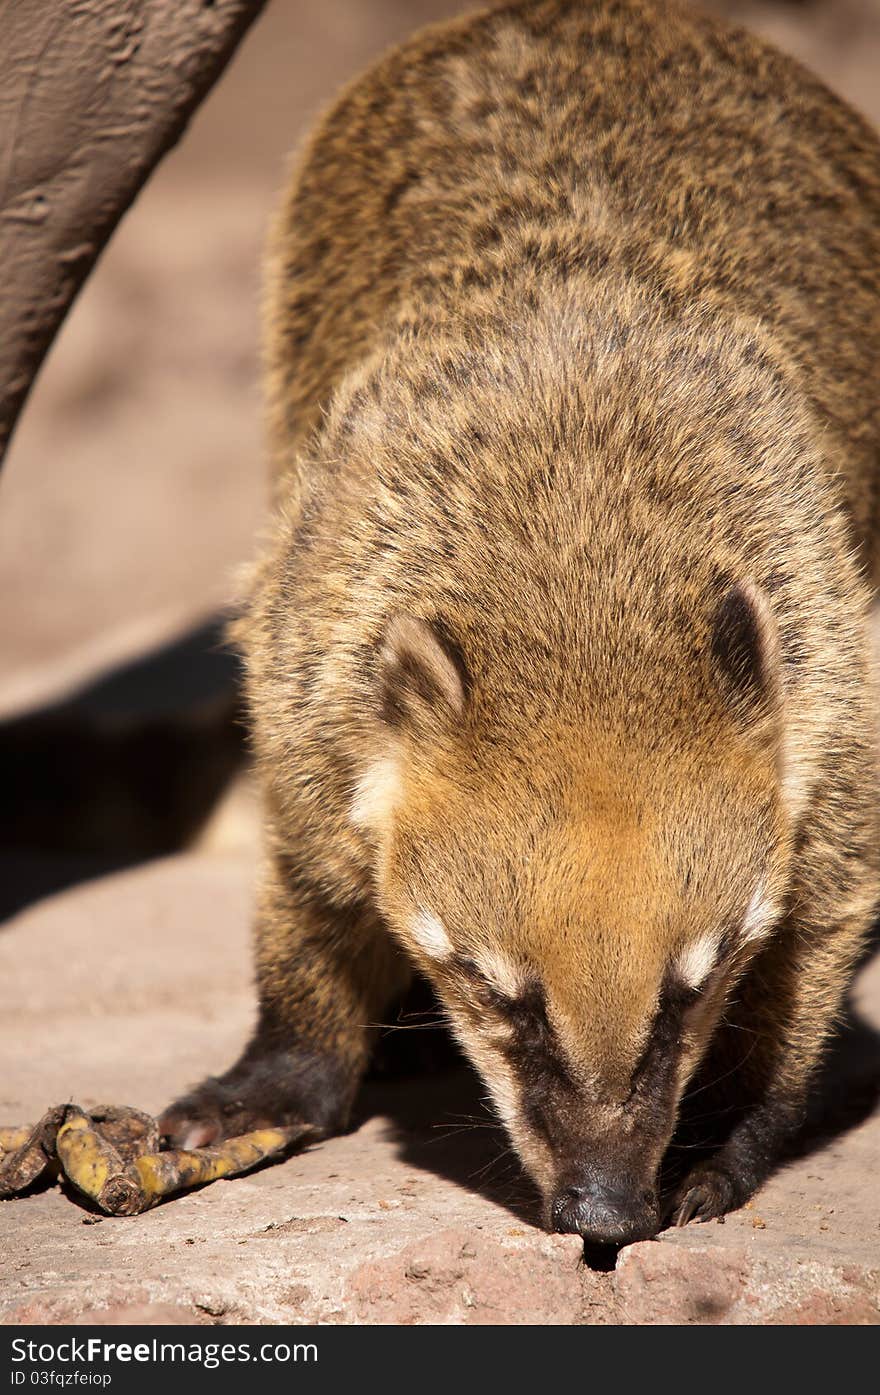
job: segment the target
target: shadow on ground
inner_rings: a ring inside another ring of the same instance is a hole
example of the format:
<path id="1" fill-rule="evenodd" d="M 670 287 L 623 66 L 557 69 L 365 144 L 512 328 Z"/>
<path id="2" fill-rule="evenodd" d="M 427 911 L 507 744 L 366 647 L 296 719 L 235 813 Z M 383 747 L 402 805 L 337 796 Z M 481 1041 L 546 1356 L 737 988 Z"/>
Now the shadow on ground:
<path id="1" fill-rule="evenodd" d="M 224 640 L 224 620 L 219 616 L 156 650 L 106 673 L 62 701 L 0 722 L 0 922 L 34 901 L 72 885 L 186 847 L 198 833 L 246 756 L 241 711 L 239 660 Z"/>
<path id="2" fill-rule="evenodd" d="M 485 1085 L 443 1023 L 443 1014 L 429 982 L 417 974 L 400 1005 L 389 1010 L 375 1050 L 371 1068 L 357 1101 L 351 1128 L 356 1129 L 369 1119 L 379 1115 L 390 1122 L 390 1138 L 401 1161 L 485 1197 L 506 1208 L 518 1221 L 539 1225 L 539 1198 L 490 1105 Z"/>

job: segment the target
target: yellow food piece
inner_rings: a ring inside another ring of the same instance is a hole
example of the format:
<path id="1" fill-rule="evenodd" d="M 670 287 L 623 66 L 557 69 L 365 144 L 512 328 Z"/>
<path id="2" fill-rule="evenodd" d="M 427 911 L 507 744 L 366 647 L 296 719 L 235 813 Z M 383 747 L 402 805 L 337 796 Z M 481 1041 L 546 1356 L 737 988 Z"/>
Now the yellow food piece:
<path id="1" fill-rule="evenodd" d="M 0 1127 L 0 1157 L 13 1152 L 24 1146 L 31 1136 L 32 1129 L 25 1127 Z"/>
<path id="2" fill-rule="evenodd" d="M 132 1128 L 120 1134 L 118 1124 L 154 1122 L 134 1111 L 103 1111 L 94 1120 L 75 1104 L 48 1114 L 45 1121 L 56 1122 L 55 1116 L 64 1118 L 49 1142 L 44 1141 L 45 1153 L 35 1145 L 42 1166 L 53 1146 L 67 1179 L 107 1215 L 130 1216 L 143 1212 L 171 1194 L 245 1172 L 265 1161 L 280 1155 L 294 1143 L 314 1135 L 315 1130 L 306 1125 L 259 1130 L 201 1149 L 142 1153 L 133 1157 L 131 1153 L 159 1131 L 142 1128 L 126 1145 L 125 1158 L 105 1134 L 113 1123 L 118 1137 L 127 1140 Z M 13 1155 L 33 1139 L 41 1126 L 35 1130 L 8 1128 L 0 1129 L 0 1164 L 15 1160 Z M 0 1194 L 13 1194 L 32 1181 L 33 1167 L 20 1178 L 17 1174 L 21 1169 L 16 1162 L 16 1173 L 4 1191 L 0 1177 Z"/>
<path id="3" fill-rule="evenodd" d="M 176 1150 L 139 1157 L 134 1161 L 133 1168 L 139 1179 L 148 1206 L 174 1191 L 197 1186 L 246 1171 L 283 1149 L 290 1141 L 289 1130 L 268 1129 L 254 1131 L 211 1147 L 193 1150 Z"/>
<path id="4" fill-rule="evenodd" d="M 94 1129 L 90 1119 L 82 1113 L 72 1113 L 57 1131 L 56 1148 L 65 1172 L 76 1185 L 88 1195 L 96 1197 L 112 1173 L 123 1170 L 123 1165 L 115 1151 Z"/>

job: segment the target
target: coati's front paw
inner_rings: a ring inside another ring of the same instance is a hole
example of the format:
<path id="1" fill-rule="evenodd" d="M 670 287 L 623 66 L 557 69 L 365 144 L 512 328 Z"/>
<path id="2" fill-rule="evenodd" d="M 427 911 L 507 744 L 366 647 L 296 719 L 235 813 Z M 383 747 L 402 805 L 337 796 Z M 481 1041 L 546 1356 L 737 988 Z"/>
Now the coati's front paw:
<path id="1" fill-rule="evenodd" d="M 161 1135 L 174 1147 L 186 1149 L 200 1148 L 262 1128 L 272 1127 L 295 1120 L 274 1118 L 224 1083 L 223 1079 L 210 1078 L 201 1085 L 176 1101 L 163 1112 L 159 1119 Z"/>
<path id="2" fill-rule="evenodd" d="M 719 1152 L 696 1165 L 687 1175 L 675 1193 L 668 1213 L 668 1223 L 683 1227 L 692 1220 L 706 1221 L 720 1217 L 743 1206 L 773 1171 L 787 1142 L 796 1132 L 803 1120 L 803 1105 L 800 1099 L 785 1101 L 771 1100 L 745 1117 Z"/>
<path id="3" fill-rule="evenodd" d="M 159 1118 L 160 1130 L 173 1146 L 186 1149 L 199 1148 L 261 1128 L 283 1127 L 306 1122 L 321 1136 L 340 1131 L 345 1125 L 357 1081 L 335 1059 L 301 1052 L 276 1051 L 258 1054 L 246 1053 L 240 1062 L 222 1077 L 211 1077 L 168 1107 Z"/>
<path id="4" fill-rule="evenodd" d="M 669 1213 L 669 1222 L 679 1228 L 694 1220 L 704 1222 L 721 1217 L 742 1205 L 754 1189 L 731 1170 L 715 1159 L 695 1166 L 676 1191 Z"/>

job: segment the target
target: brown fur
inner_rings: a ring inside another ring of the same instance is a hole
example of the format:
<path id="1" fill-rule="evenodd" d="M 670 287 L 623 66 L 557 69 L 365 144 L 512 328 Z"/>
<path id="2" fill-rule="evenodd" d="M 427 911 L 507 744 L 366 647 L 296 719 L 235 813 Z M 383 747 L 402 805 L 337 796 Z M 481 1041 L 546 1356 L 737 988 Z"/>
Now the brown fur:
<path id="1" fill-rule="evenodd" d="M 681 1186 L 679 1217 L 716 1214 L 742 1201 L 767 1173 L 799 1114 L 878 897 L 877 830 L 865 573 L 875 577 L 880 395 L 880 144 L 862 121 L 795 63 L 745 34 L 665 0 L 525 0 L 427 31 L 395 51 L 343 95 L 304 150 L 272 236 L 267 302 L 267 380 L 279 511 L 237 632 L 246 656 L 256 755 L 265 790 L 268 847 L 256 942 L 261 1024 L 241 1063 L 169 1113 L 169 1130 L 190 1138 L 293 1115 L 341 1128 L 370 1051 L 369 1029 L 416 962 L 432 979 L 547 1201 L 549 1222 L 607 1240 L 657 1228 L 656 1176 L 692 1072 L 726 1081 L 720 1101 L 728 1141 Z"/>

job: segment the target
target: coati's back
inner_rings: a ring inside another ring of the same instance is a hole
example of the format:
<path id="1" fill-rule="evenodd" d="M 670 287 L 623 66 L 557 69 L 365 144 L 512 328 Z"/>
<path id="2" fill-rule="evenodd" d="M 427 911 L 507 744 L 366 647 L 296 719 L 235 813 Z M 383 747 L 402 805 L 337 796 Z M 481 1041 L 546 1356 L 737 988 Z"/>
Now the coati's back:
<path id="1" fill-rule="evenodd" d="M 835 434 L 861 538 L 872 531 L 880 431 L 878 286 L 880 282 L 880 162 L 876 137 L 864 121 L 798 64 L 748 34 L 667 0 L 530 0 L 424 31 L 352 85 L 310 140 L 273 233 L 267 300 L 267 353 L 271 417 L 278 469 L 317 422 L 344 374 L 405 325 L 422 327 L 470 318 L 503 295 L 522 308 L 538 288 L 577 277 L 632 277 L 671 312 L 699 300 L 723 314 L 758 316 L 797 365 L 810 399 Z"/>
<path id="2" fill-rule="evenodd" d="M 414 963 L 430 978 L 559 1228 L 615 1242 L 653 1233 L 659 1224 L 659 1172 L 690 1078 L 704 1070 L 698 1107 L 727 1131 L 718 1151 L 681 1183 L 678 1219 L 722 1214 L 756 1188 L 794 1127 L 877 899 L 879 840 L 865 586 L 858 563 L 874 569 L 880 418 L 880 145 L 862 121 L 795 64 L 745 35 L 662 0 L 531 0 L 426 32 L 351 87 L 310 142 L 274 234 L 267 301 L 270 417 L 280 509 L 238 630 L 246 654 L 255 746 L 266 797 L 269 848 L 259 913 L 260 1027 L 238 1065 L 175 1106 L 168 1131 L 190 1142 L 261 1121 L 304 1118 L 326 1130 L 343 1126 L 369 1053 L 369 1031 Z"/>

